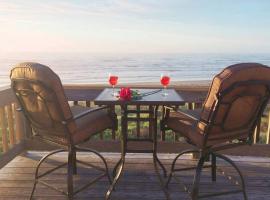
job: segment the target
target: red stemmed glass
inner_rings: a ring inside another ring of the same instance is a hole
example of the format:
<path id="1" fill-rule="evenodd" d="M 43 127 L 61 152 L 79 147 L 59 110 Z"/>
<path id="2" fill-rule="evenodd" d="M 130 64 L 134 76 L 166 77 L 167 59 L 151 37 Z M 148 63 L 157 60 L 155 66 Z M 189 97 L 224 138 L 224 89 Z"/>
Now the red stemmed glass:
<path id="1" fill-rule="evenodd" d="M 169 95 L 168 94 L 166 91 L 168 84 L 169 86 L 170 80 L 170 76 L 168 75 L 161 74 L 161 76 L 160 81 L 164 88 L 163 91 L 162 95 L 165 96 Z"/>
<path id="2" fill-rule="evenodd" d="M 108 80 L 113 89 L 112 95 L 115 96 L 117 96 L 117 94 L 116 94 L 114 89 L 116 84 L 117 84 L 118 80 L 118 76 L 110 74 L 109 75 L 109 80 Z"/>

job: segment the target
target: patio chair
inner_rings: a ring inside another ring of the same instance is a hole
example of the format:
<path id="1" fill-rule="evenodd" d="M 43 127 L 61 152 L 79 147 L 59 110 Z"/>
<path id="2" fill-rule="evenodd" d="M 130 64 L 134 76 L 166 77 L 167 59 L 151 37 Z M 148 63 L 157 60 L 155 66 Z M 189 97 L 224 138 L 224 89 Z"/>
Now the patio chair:
<path id="1" fill-rule="evenodd" d="M 86 141 L 95 134 L 109 128 L 116 129 L 116 116 L 106 107 L 90 108 L 79 106 L 69 106 L 68 101 L 65 95 L 64 90 L 59 77 L 48 67 L 37 63 L 28 62 L 19 64 L 12 69 L 10 74 L 11 86 L 21 107 L 20 109 L 23 113 L 31 126 L 33 134 L 45 141 L 62 146 L 61 149 L 50 152 L 41 159 L 36 167 L 34 184 L 30 199 L 32 199 L 37 183 L 41 183 L 68 196 L 68 199 L 73 199 L 73 196 L 82 190 L 93 184 L 102 178 L 106 176 L 111 184 L 111 179 L 108 171 L 108 167 L 104 157 L 96 151 L 91 149 L 79 147 L 78 145 Z M 76 163 L 87 165 L 102 172 L 100 175 L 87 184 L 77 189 L 73 188 L 73 175 L 77 173 L 77 168 Z M 67 163 L 67 192 L 53 186 L 40 179 L 46 175 L 66 165 Z M 41 165 L 46 159 L 55 154 L 68 151 L 68 161 L 39 175 L 39 169 Z M 76 151 L 90 152 L 100 158 L 105 167 L 101 167 L 87 162 L 80 161 L 76 159 Z"/>
<path id="2" fill-rule="evenodd" d="M 241 192 L 243 193 L 244 199 L 247 199 L 244 180 L 243 176 L 238 168 L 232 160 L 219 152 L 219 151 L 248 144 L 252 144 L 253 140 L 254 131 L 257 123 L 263 113 L 269 99 L 270 91 L 270 68 L 264 65 L 255 63 L 244 63 L 232 65 L 226 68 L 219 74 L 214 77 L 210 90 L 201 110 L 199 112 L 195 110 L 191 112 L 185 111 L 175 111 L 168 109 L 164 121 L 162 121 L 163 130 L 170 129 L 186 138 L 188 142 L 192 144 L 195 148 L 186 150 L 176 156 L 172 163 L 171 170 L 168 177 L 167 187 L 173 176 L 177 181 L 179 178 L 175 176 L 177 172 L 192 169 L 196 170 L 194 177 L 192 188 L 189 192 L 192 199 L 196 199 Z M 240 177 L 240 189 L 225 191 L 224 190 L 208 194 L 199 194 L 199 188 L 201 173 L 203 167 L 211 167 L 212 181 L 216 181 L 216 157 L 224 160 L 230 164 L 236 170 Z M 176 168 L 176 161 L 182 154 L 199 152 L 199 159 L 196 167 L 180 168 Z M 204 165 L 206 160 L 211 158 L 211 162 L 210 166 Z"/>

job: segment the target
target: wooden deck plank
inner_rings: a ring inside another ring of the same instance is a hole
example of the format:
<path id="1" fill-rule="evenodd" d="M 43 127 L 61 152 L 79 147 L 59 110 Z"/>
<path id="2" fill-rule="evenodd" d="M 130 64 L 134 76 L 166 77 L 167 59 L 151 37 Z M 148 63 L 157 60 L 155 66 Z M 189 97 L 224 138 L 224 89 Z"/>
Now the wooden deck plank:
<path id="1" fill-rule="evenodd" d="M 136 199 L 161 200 L 165 199 L 164 195 L 160 188 L 156 174 L 154 172 L 154 168 L 152 162 L 152 158 L 150 154 L 127 154 L 127 162 L 123 176 L 120 180 L 114 193 L 113 191 L 112 200 L 134 200 Z M 0 171 L 0 199 L 11 200 L 21 200 L 28 199 L 33 185 L 33 179 L 35 168 L 39 159 L 46 153 L 42 152 L 27 152 L 15 158 L 3 168 Z M 236 161 L 246 178 L 247 188 L 249 199 L 270 199 L 269 189 L 270 185 L 270 158 L 238 157 L 230 157 Z M 237 187 L 229 183 L 231 182 L 218 172 L 218 178 L 216 183 L 212 183 L 210 177 L 209 169 L 204 169 L 201 181 L 201 194 L 209 193 L 212 191 L 223 191 Z M 88 199 L 99 200 L 104 199 L 104 195 L 108 187 L 108 181 L 104 178 L 92 188 L 90 188 L 79 194 L 75 199 L 83 200 Z M 62 189 L 66 189 L 66 168 L 61 168 L 50 175 L 43 178 L 48 182 Z M 35 195 L 35 199 L 66 199 L 66 197 L 40 184 L 39 183 Z M 98 174 L 98 172 L 83 166 L 79 165 L 78 169 L 79 175 L 74 176 L 74 181 L 75 185 L 81 185 L 89 180 L 93 177 Z M 188 199 L 186 194 L 173 179 L 170 186 L 171 199 Z M 63 153 L 53 157 L 41 167 L 41 171 L 45 171 L 66 160 L 67 154 Z M 117 153 L 103 153 L 108 163 L 111 170 L 121 155 Z M 190 166 L 195 164 L 197 160 L 191 160 L 191 155 L 185 155 L 179 162 L 179 166 Z M 160 157 L 166 168 L 169 169 L 171 162 L 175 155 L 173 154 L 161 154 Z M 100 164 L 99 160 L 93 156 L 83 153 L 79 153 L 78 159 L 86 161 L 90 161 L 96 164 Z M 236 174 L 234 170 L 222 161 L 218 160 L 218 166 L 234 177 Z M 181 180 L 191 186 L 193 171 L 181 173 Z M 215 197 L 211 199 L 243 199 L 241 194 L 235 194 L 219 197 Z"/>

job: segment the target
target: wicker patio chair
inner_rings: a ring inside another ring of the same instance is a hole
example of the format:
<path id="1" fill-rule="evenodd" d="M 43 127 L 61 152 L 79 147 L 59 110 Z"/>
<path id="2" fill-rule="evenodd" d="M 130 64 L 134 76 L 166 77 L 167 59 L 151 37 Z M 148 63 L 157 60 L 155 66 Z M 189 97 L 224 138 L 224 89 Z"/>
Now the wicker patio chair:
<path id="1" fill-rule="evenodd" d="M 41 183 L 62 193 L 68 196 L 68 199 L 73 199 L 73 196 L 82 190 L 93 184 L 102 178 L 106 176 L 111 184 L 111 179 L 108 170 L 107 164 L 103 156 L 96 151 L 91 149 L 76 146 L 86 141 L 92 136 L 108 128 L 112 129 L 116 129 L 116 116 L 106 107 L 90 108 L 79 106 L 74 106 L 70 107 L 59 77 L 48 67 L 37 63 L 32 63 L 28 62 L 19 64 L 12 69 L 10 74 L 11 86 L 21 107 L 20 109 L 24 114 L 32 129 L 33 134 L 43 140 L 62 146 L 62 148 L 51 152 L 44 156 L 39 162 L 36 169 L 34 184 L 30 199 L 32 199 L 37 183 Z M 77 173 L 76 163 L 80 163 L 94 168 L 102 172 L 99 176 L 87 184 L 77 189 L 73 188 L 73 175 Z M 46 175 L 66 165 L 67 163 L 67 192 L 59 189 L 39 179 Z M 68 162 L 60 165 L 39 175 L 39 168 L 46 159 L 55 154 L 64 151 L 68 151 Z M 77 160 L 76 155 L 76 151 L 90 152 L 99 157 L 104 165 L 104 167 L 96 166 L 92 164 Z"/>
<path id="2" fill-rule="evenodd" d="M 189 149 L 178 154 L 172 163 L 171 170 L 168 178 L 167 187 L 172 177 L 178 180 L 179 178 L 175 176 L 177 172 L 192 169 L 196 170 L 194 177 L 192 188 L 189 192 L 192 199 L 196 199 L 227 194 L 242 192 L 245 200 L 247 198 L 244 179 L 240 171 L 233 161 L 227 157 L 219 153 L 218 151 L 248 144 L 252 144 L 254 131 L 257 124 L 268 102 L 270 93 L 270 68 L 264 65 L 253 63 L 243 63 L 230 66 L 226 68 L 219 74 L 214 77 L 212 84 L 207 97 L 203 105 L 202 110 L 189 112 L 175 111 L 168 109 L 164 120 L 161 125 L 164 130 L 170 129 L 185 137 L 190 144 L 194 145 L 194 149 Z M 202 168 L 207 166 L 204 165 L 205 161 L 211 157 L 211 164 L 207 167 L 211 167 L 212 181 L 216 181 L 216 157 L 224 160 L 233 166 L 239 175 L 241 180 L 240 189 L 228 191 L 216 192 L 209 194 L 199 194 L 199 186 Z M 199 152 L 199 159 L 196 167 L 192 168 L 176 168 L 176 161 L 182 154 Z"/>

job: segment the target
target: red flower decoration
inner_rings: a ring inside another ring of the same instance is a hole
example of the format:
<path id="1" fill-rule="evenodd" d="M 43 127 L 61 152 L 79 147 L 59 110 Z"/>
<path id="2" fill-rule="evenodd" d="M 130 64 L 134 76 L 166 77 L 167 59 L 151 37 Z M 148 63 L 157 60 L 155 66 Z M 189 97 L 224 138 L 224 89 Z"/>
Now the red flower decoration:
<path id="1" fill-rule="evenodd" d="M 132 96 L 132 93 L 130 88 L 128 87 L 126 88 L 121 88 L 120 93 L 119 91 L 119 96 L 121 100 L 131 100 Z"/>

